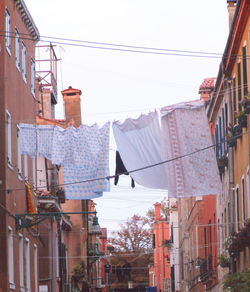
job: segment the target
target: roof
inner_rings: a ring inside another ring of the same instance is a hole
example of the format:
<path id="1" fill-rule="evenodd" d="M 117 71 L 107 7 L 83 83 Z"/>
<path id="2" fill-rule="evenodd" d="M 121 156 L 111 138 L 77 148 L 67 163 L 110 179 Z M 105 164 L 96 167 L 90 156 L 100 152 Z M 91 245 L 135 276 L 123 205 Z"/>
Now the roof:
<path id="1" fill-rule="evenodd" d="M 215 82 L 216 78 L 214 77 L 210 77 L 212 78 L 205 78 L 199 88 L 199 94 L 200 92 L 201 91 L 211 89 L 213 89 L 215 85 Z"/>
<path id="2" fill-rule="evenodd" d="M 70 85 L 67 89 L 61 91 L 62 94 L 65 95 L 63 94 L 69 95 L 75 93 L 79 93 L 80 96 L 82 93 L 83 92 L 79 89 L 72 88 Z"/>
<path id="3" fill-rule="evenodd" d="M 64 120 L 57 119 L 53 119 L 45 118 L 39 115 L 36 116 L 36 121 L 38 125 L 50 125 L 63 127 L 67 127 L 66 121 Z"/>
<path id="4" fill-rule="evenodd" d="M 17 9 L 21 15 L 22 19 L 24 22 L 30 34 L 33 38 L 35 41 L 39 41 L 40 37 L 40 36 L 39 32 L 29 11 L 24 1 L 25 0 L 14 0 L 15 4 Z"/>

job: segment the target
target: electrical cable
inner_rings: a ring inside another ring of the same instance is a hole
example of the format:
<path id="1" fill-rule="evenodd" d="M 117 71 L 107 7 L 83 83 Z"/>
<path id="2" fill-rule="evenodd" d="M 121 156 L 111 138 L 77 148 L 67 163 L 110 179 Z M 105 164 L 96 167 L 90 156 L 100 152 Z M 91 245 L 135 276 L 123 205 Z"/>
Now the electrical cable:
<path id="1" fill-rule="evenodd" d="M 119 47 L 144 50 L 162 51 L 179 53 L 200 54 L 209 55 L 213 55 L 222 57 L 224 55 L 221 53 L 210 52 L 198 51 L 184 50 L 170 49 L 153 47 L 139 46 L 122 44 L 112 43 L 102 42 L 83 40 L 75 39 L 58 37 L 50 36 L 40 35 L 40 38 L 48 39 L 53 41 L 54 40 L 58 40 L 76 43 L 82 43 L 96 45 L 108 46 L 115 47 Z M 16 38 L 16 33 L 14 32 L 8 32 L 0 29 L 0 33 L 4 33 L 4 36 L 8 36 L 12 38 Z M 29 34 L 27 33 L 19 33 L 19 36 L 29 36 Z M 28 38 L 24 38 L 28 40 L 32 40 L 34 39 Z M 40 41 L 44 41 L 49 42 L 46 40 L 38 40 Z"/>
<path id="2" fill-rule="evenodd" d="M 54 44 L 66 45 L 69 46 L 82 47 L 96 49 L 109 50 L 114 51 L 129 52 L 147 54 L 163 55 L 178 56 L 185 57 L 208 58 L 222 58 L 226 60 L 227 56 L 222 54 L 216 53 L 201 52 L 189 51 L 174 50 L 166 49 L 145 47 L 133 46 L 126 45 L 112 44 L 116 47 L 109 47 L 99 46 L 102 44 L 106 44 L 106 46 L 110 46 L 112 45 L 108 43 L 89 42 L 87 41 L 75 40 L 76 43 L 61 42 L 57 41 L 53 41 Z M 4 31 L 3 30 L 4 34 L 0 34 L 0 36 L 6 37 L 7 36 L 11 38 L 16 38 L 16 35 L 12 36 L 13 32 L 8 32 Z M 52 41 L 40 39 L 39 41 L 48 43 Z M 24 40 L 29 40 L 34 41 L 34 39 L 29 38 L 25 37 Z M 234 56 L 229 57 L 232 58 L 236 58 L 236 56 L 240 56 L 241 55 L 236 55 Z M 188 54 L 181 53 L 179 52 L 188 52 Z M 96 43 L 96 45 L 90 45 L 91 43 L 95 44 Z M 132 49 L 125 49 L 125 47 L 130 48 Z M 82 43 L 90 43 L 87 45 Z M 54 37 L 48 37 L 52 39 Z M 61 39 L 59 38 L 54 38 L 55 39 Z M 147 50 L 151 50 L 152 51 L 147 51 Z"/>
<path id="3" fill-rule="evenodd" d="M 93 113 L 83 115 L 85 116 L 95 116 L 117 114 L 122 113 L 127 114 L 125 113 L 139 112 L 142 114 L 141 112 L 144 111 L 150 111 L 159 110 L 165 106 L 154 106 L 156 107 L 137 109 L 125 111 L 108 112 L 102 113 Z M 34 123 L 34 120 L 30 120 L 22 119 L 21 121 L 12 119 L 10 123 L 11 124 L 17 125 L 20 123 Z M 238 86 L 230 88 L 231 93 L 235 90 L 237 90 L 242 87 L 241 86 Z M 227 90 L 228 89 L 223 89 L 225 90 L 218 91 L 222 94 L 224 94 Z M 77 118 L 82 117 L 81 115 L 72 115 L 72 117 Z M 109 120 L 105 122 L 111 122 L 113 121 Z M 213 94 L 216 94 L 215 90 L 214 92 L 213 90 Z M 104 122 L 100 123 L 102 124 L 106 123 Z M 184 103 L 186 102 L 184 101 L 183 101 Z M 7 123 L 7 121 L 4 122 Z M 170 106 L 172 105 L 167 105 Z M 146 114 L 145 112 L 144 114 Z M 61 120 L 60 118 L 59 120 Z"/>

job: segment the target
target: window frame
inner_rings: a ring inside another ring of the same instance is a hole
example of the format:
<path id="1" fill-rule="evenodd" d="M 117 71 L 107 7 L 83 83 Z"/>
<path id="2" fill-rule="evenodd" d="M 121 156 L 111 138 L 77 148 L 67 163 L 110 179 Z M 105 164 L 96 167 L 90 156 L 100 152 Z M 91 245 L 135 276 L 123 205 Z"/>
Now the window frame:
<path id="1" fill-rule="evenodd" d="M 242 209 L 242 226 L 244 226 L 246 218 L 246 198 L 245 183 L 245 179 L 244 174 L 241 179 L 241 193 Z"/>
<path id="2" fill-rule="evenodd" d="M 25 44 L 22 40 L 22 75 L 23 79 L 27 84 L 27 59 L 26 61 L 27 57 L 26 59 L 27 53 L 27 49 Z"/>
<path id="3" fill-rule="evenodd" d="M 20 59 L 20 35 L 17 29 L 15 29 L 15 53 L 16 63 L 16 67 L 20 73 L 21 66 Z"/>
<path id="4" fill-rule="evenodd" d="M 32 57 L 31 60 L 31 92 L 34 97 L 35 97 L 35 71 L 36 73 L 35 68 L 35 61 Z"/>
<path id="5" fill-rule="evenodd" d="M 23 180 L 22 175 L 22 170 L 23 172 L 22 165 L 22 159 L 21 150 L 20 133 L 20 128 L 17 124 L 17 162 L 18 174 L 18 178 L 21 180 Z"/>
<path id="6" fill-rule="evenodd" d="M 15 289 L 14 269 L 14 248 L 13 231 L 12 229 L 9 225 L 8 228 L 8 267 L 9 281 L 9 285 L 10 289 Z"/>
<path id="7" fill-rule="evenodd" d="M 35 288 L 35 292 L 38 292 L 38 286 L 39 282 L 38 277 L 38 247 L 35 243 L 34 245 L 34 274 Z"/>
<path id="8" fill-rule="evenodd" d="M 20 284 L 20 288 L 22 292 L 24 289 L 24 240 L 23 235 L 19 233 L 18 242 L 19 258 L 19 272 Z"/>
<path id="9" fill-rule="evenodd" d="M 6 7 L 5 12 L 5 46 L 7 51 L 10 56 L 11 54 L 11 38 L 10 36 L 11 32 L 10 34 L 11 19 L 10 14 L 8 9 Z"/>
<path id="10" fill-rule="evenodd" d="M 28 238 L 25 238 L 24 255 L 25 253 L 25 279 L 26 291 L 29 292 L 31 291 L 31 275 L 30 258 L 30 242 Z"/>
<path id="11" fill-rule="evenodd" d="M 8 167 L 12 169 L 13 169 L 12 160 L 12 132 L 11 115 L 10 113 L 7 109 L 6 111 L 6 136 L 5 134 L 6 142 L 6 149 L 7 159 Z"/>
<path id="12" fill-rule="evenodd" d="M 242 65 L 243 69 L 242 67 L 243 75 L 243 94 L 245 97 L 248 93 L 248 71 L 247 64 L 248 66 L 247 61 L 247 48 L 245 44 L 242 48 Z"/>

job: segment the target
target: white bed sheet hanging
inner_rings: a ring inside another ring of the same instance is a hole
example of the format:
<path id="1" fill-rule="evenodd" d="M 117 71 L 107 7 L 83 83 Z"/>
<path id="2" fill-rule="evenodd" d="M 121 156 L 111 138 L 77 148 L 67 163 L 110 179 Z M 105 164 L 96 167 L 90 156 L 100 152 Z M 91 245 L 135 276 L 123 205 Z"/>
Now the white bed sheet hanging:
<path id="1" fill-rule="evenodd" d="M 130 172 L 131 177 L 139 184 L 145 187 L 159 189 L 167 189 L 168 185 L 168 179 L 166 171 L 166 165 L 164 164 L 133 172 L 134 170 L 146 167 L 164 161 L 164 155 L 162 145 L 162 136 L 159 121 L 159 116 L 156 111 L 150 113 L 147 115 L 142 115 L 136 119 L 126 119 L 123 123 L 118 121 L 113 122 L 113 132 L 117 147 L 123 162 L 128 172 Z"/>
<path id="2" fill-rule="evenodd" d="M 170 159 L 187 155 L 188 156 L 166 163 L 167 171 L 171 178 L 169 181 L 168 192 L 168 197 L 188 197 L 208 195 L 220 195 L 222 189 L 214 148 L 209 146 L 213 145 L 203 101 L 197 101 L 195 102 L 177 104 L 170 107 L 161 108 L 161 121 L 163 136 L 162 134 L 166 160 Z M 209 149 L 203 149 L 207 147 Z"/>

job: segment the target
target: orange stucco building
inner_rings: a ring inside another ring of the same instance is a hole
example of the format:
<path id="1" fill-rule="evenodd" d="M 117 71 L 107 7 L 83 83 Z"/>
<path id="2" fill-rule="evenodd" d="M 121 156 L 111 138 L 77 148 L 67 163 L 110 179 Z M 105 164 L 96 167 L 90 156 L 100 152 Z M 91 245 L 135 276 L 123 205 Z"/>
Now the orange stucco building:
<path id="1" fill-rule="evenodd" d="M 216 143 L 216 153 L 218 162 L 221 168 L 221 176 L 223 187 L 222 195 L 217 200 L 217 211 L 218 255 L 223 257 L 227 260 L 227 264 L 219 265 L 219 276 L 220 288 L 222 285 L 224 276 L 230 272 L 240 272 L 250 267 L 250 253 L 248 241 L 248 237 L 243 233 L 248 231 L 249 227 L 246 221 L 250 216 L 250 194 L 249 153 L 250 145 L 249 122 L 249 109 L 250 105 L 249 100 L 250 66 L 249 60 L 250 48 L 250 36 L 249 32 L 250 22 L 250 1 L 246 0 L 232 1 L 228 0 L 229 20 L 230 31 L 216 81 L 214 91 L 208 109 L 208 114 L 209 122 L 215 127 L 214 140 Z"/>
<path id="2" fill-rule="evenodd" d="M 153 255 L 154 261 L 152 265 L 149 270 L 149 282 L 150 280 L 149 286 L 153 286 L 157 287 L 157 291 L 160 292 L 170 291 L 170 277 L 171 279 L 170 270 L 170 264 L 169 247 L 168 247 L 171 243 L 170 238 L 170 234 L 169 223 L 168 218 L 164 218 L 161 214 L 161 203 L 154 203 L 155 211 L 155 220 L 153 230 Z"/>
<path id="3" fill-rule="evenodd" d="M 178 218 L 179 239 L 180 291 L 184 291 L 187 289 L 194 292 L 211 291 L 216 291 L 217 282 L 217 229 L 216 224 L 217 220 L 216 209 L 216 196 L 212 195 L 207 195 L 198 197 L 178 199 Z M 207 106 L 214 90 L 215 78 L 205 78 L 199 89 L 200 99 L 205 101 Z M 213 131 L 213 127 L 209 128 Z"/>

